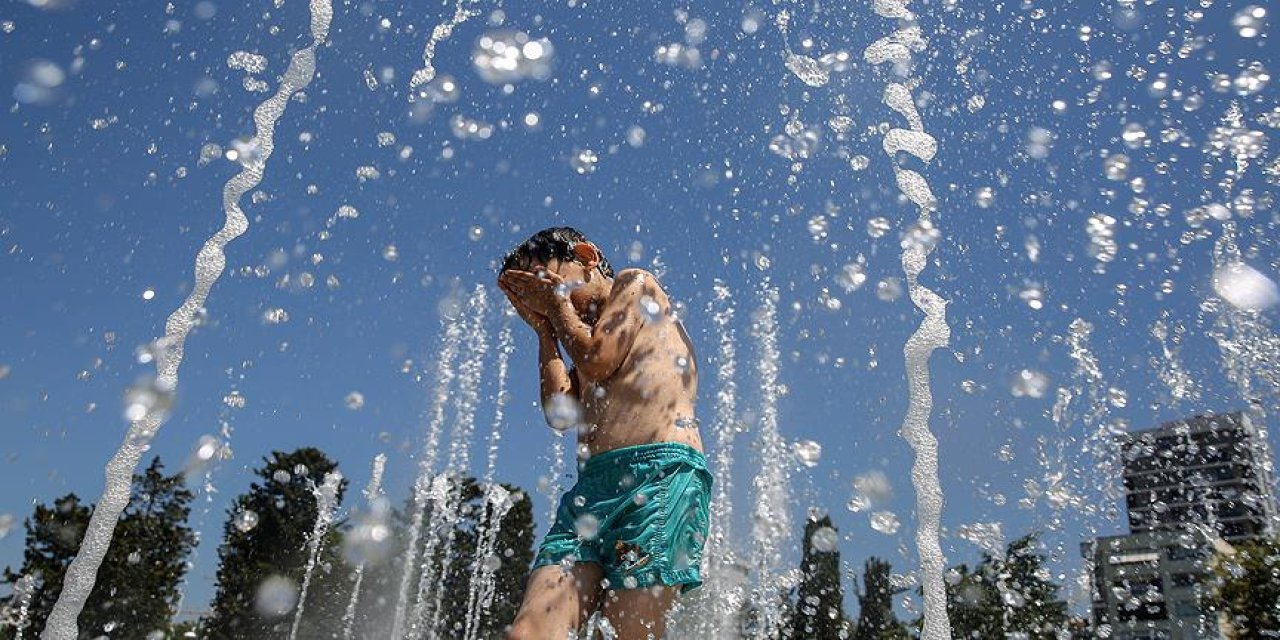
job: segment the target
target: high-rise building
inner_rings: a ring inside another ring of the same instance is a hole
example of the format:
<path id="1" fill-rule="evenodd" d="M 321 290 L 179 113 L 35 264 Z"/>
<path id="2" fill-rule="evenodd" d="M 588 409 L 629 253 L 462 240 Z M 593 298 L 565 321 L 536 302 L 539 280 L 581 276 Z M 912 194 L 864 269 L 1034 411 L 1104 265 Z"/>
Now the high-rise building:
<path id="1" fill-rule="evenodd" d="M 1198 416 L 1122 436 L 1118 443 L 1123 459 L 1129 534 L 1101 538 L 1082 544 L 1083 554 L 1093 562 L 1093 620 L 1096 631 L 1105 626 L 1115 640 L 1172 640 L 1217 637 L 1217 615 L 1205 612 L 1202 604 L 1209 591 L 1209 562 L 1215 540 L 1237 541 L 1271 533 L 1277 511 L 1272 490 L 1272 462 L 1265 438 L 1244 412 L 1221 415 Z"/>

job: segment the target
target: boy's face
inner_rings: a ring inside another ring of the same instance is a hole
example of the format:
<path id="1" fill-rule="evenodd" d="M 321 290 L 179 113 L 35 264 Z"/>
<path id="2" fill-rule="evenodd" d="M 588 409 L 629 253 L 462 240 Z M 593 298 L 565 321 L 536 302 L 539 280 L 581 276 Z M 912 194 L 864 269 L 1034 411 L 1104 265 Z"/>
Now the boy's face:
<path id="1" fill-rule="evenodd" d="M 545 263 L 530 262 L 517 269 L 535 274 L 546 272 L 554 274 L 568 287 L 569 298 L 576 312 L 585 318 L 594 318 L 607 297 L 610 287 L 605 276 L 594 266 L 588 266 L 576 260 L 561 260 L 553 258 Z"/>

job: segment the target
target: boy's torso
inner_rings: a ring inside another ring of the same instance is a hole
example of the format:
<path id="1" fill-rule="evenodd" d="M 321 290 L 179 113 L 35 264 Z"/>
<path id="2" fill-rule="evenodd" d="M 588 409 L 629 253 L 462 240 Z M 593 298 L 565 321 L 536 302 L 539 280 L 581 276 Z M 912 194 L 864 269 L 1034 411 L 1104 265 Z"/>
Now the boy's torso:
<path id="1" fill-rule="evenodd" d="M 644 326 L 636 336 L 628 354 L 612 376 L 597 385 L 579 376 L 585 423 L 592 425 L 580 438 L 593 455 L 622 447 L 659 442 L 678 442 L 702 450 L 695 410 L 697 387 L 697 365 L 692 344 L 682 324 L 672 316 L 664 314 L 661 320 Z"/>

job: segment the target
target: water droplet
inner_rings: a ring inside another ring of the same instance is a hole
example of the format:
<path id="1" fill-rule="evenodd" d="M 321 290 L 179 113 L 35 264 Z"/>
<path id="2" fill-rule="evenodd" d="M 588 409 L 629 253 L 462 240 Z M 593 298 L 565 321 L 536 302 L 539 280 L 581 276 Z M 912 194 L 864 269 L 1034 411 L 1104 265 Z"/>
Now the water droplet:
<path id="1" fill-rule="evenodd" d="M 870 514 L 870 524 L 873 529 L 884 534 L 891 535 L 897 532 L 900 527 L 900 522 L 896 514 L 890 511 L 878 511 Z"/>
<path id="2" fill-rule="evenodd" d="M 1128 174 L 1130 164 L 1130 160 L 1127 155 L 1118 153 L 1107 156 L 1104 161 L 1104 171 L 1107 178 L 1114 181 L 1122 181 L 1126 179 Z"/>
<path id="3" fill-rule="evenodd" d="M 284 323 L 289 320 L 289 314 L 282 308 L 273 308 L 264 311 L 262 318 L 264 323 L 270 325 L 275 325 Z"/>
<path id="4" fill-rule="evenodd" d="M 1241 38 L 1254 38 L 1262 35 L 1265 30 L 1267 12 L 1265 8 L 1257 5 L 1250 5 L 1240 10 L 1233 16 L 1232 24 Z"/>
<path id="5" fill-rule="evenodd" d="M 830 527 L 819 527 L 814 531 L 810 537 L 810 542 L 811 546 L 815 551 L 825 553 L 833 552 L 836 548 L 838 544 L 838 532 L 834 529 Z"/>
<path id="6" fill-rule="evenodd" d="M 642 319 L 648 324 L 658 323 L 662 318 L 661 306 L 653 297 L 646 295 L 642 295 L 639 301 L 640 311 L 642 315 Z"/>
<path id="7" fill-rule="evenodd" d="M 806 84 L 812 87 L 820 87 L 826 85 L 829 80 L 829 72 L 817 60 L 803 55 L 792 53 L 786 59 L 785 63 L 786 67 Z"/>
<path id="8" fill-rule="evenodd" d="M 867 281 L 867 276 L 864 271 L 865 265 L 860 261 L 843 265 L 836 277 L 836 282 L 844 289 L 846 293 L 852 293 L 861 287 Z"/>
<path id="9" fill-rule="evenodd" d="M 223 404 L 231 408 L 236 409 L 244 408 L 247 402 L 245 397 L 240 391 L 236 390 L 229 393 L 223 397 Z"/>
<path id="10" fill-rule="evenodd" d="M 345 404 L 348 409 L 353 410 L 359 410 L 363 408 L 365 404 L 365 399 L 362 393 L 358 391 L 351 391 L 345 398 Z"/>
<path id="11" fill-rule="evenodd" d="M 1121 136 L 1126 146 L 1132 149 L 1137 149 L 1143 146 L 1147 140 L 1147 134 L 1144 128 L 1139 123 L 1128 123 L 1125 126 Z"/>
<path id="12" fill-rule="evenodd" d="M 233 526 L 242 533 L 246 533 L 254 529 L 257 525 L 259 521 L 259 516 L 255 511 L 246 509 L 237 513 L 233 520 Z"/>
<path id="13" fill-rule="evenodd" d="M 456 114 L 450 118 L 450 129 L 454 137 L 463 140 L 486 140 L 492 137 L 495 129 L 492 124 L 476 119 L 469 118 L 460 114 Z"/>
<path id="14" fill-rule="evenodd" d="M 892 224 L 886 217 L 875 217 L 867 221 L 867 232 L 870 237 L 875 238 L 882 238 L 892 228 Z"/>
<path id="15" fill-rule="evenodd" d="M 272 575 L 265 579 L 258 587 L 255 598 L 255 612 L 265 617 L 277 617 L 282 616 L 292 611 L 297 602 L 298 592 L 294 581 L 286 577 L 278 575 Z"/>
<path id="16" fill-rule="evenodd" d="M 793 451 L 799 461 L 807 467 L 811 468 L 816 466 L 820 460 L 822 449 L 820 444 L 812 440 L 802 440 L 797 442 L 793 446 Z"/>
<path id="17" fill-rule="evenodd" d="M 1113 407 L 1120 408 L 1126 407 L 1128 402 L 1128 393 L 1121 389 L 1113 387 L 1107 389 L 1107 396 L 1108 400 Z"/>
<path id="18" fill-rule="evenodd" d="M 551 76 L 554 47 L 547 38 L 533 39 L 526 32 L 502 30 L 485 33 L 477 41 L 472 53 L 472 63 L 477 73 L 486 83 L 501 85 L 529 79 L 546 80 Z"/>
<path id="19" fill-rule="evenodd" d="M 17 519 L 13 514 L 7 513 L 0 513 L 0 540 L 5 539 L 17 521 Z"/>
<path id="20" fill-rule="evenodd" d="M 577 426 L 582 421 L 582 408 L 578 401 L 570 395 L 557 393 L 551 395 L 545 408 L 545 416 L 549 426 L 559 432 L 564 432 Z"/>
<path id="21" fill-rule="evenodd" d="M 218 454 L 221 449 L 221 442 L 215 437 L 208 435 L 204 435 L 199 438 L 195 451 L 193 453 L 193 457 L 200 461 L 208 461 Z"/>
<path id="22" fill-rule="evenodd" d="M 1233 306 L 1246 311 L 1261 311 L 1269 308 L 1280 302 L 1280 288 L 1271 278 L 1242 262 L 1233 262 L 1216 268 L 1213 275 L 1213 286 L 1216 293 Z"/>
<path id="23" fill-rule="evenodd" d="M 575 532 L 580 540 L 595 540 L 599 532 L 599 521 L 597 517 L 589 513 L 586 513 L 579 516 L 575 519 Z"/>
<path id="24" fill-rule="evenodd" d="M 599 158 L 595 152 L 589 149 L 579 149 L 570 157 L 570 164 L 574 171 L 580 175 L 589 174 L 596 170 Z"/>
<path id="25" fill-rule="evenodd" d="M 888 277 L 877 283 L 876 294 L 877 298 L 885 302 L 892 302 L 897 300 L 902 294 L 903 289 L 900 279 L 896 277 Z"/>
<path id="26" fill-rule="evenodd" d="M 1256 61 L 1250 63 L 1232 82 L 1232 86 L 1238 95 L 1246 96 L 1255 94 L 1263 90 L 1269 82 L 1270 78 L 1269 73 L 1261 63 Z"/>
<path id="27" fill-rule="evenodd" d="M 174 403 L 175 395 L 172 385 L 157 377 L 143 377 L 128 388 L 125 393 L 124 400 L 124 416 L 125 420 L 132 423 L 148 418 L 163 420 L 167 417 Z"/>
<path id="28" fill-rule="evenodd" d="M 1029 369 L 1022 369 L 1015 377 L 1011 389 L 1011 394 L 1015 397 L 1026 397 L 1038 399 L 1043 398 L 1049 386 L 1049 378 L 1045 374 Z"/>
<path id="29" fill-rule="evenodd" d="M 988 186 L 984 186 L 979 188 L 975 194 L 975 203 L 981 208 L 988 208 L 993 204 L 995 197 L 994 190 Z"/>
<path id="30" fill-rule="evenodd" d="M 1004 553 L 1004 539 L 1001 523 L 974 523 L 961 525 L 956 528 L 957 536 L 977 546 L 995 557 L 1002 557 Z"/>

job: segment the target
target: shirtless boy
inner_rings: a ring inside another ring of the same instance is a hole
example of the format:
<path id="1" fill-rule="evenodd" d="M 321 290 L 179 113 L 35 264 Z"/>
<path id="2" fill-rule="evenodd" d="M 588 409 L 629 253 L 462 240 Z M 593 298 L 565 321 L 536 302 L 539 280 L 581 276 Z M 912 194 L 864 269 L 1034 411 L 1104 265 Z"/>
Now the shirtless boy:
<path id="1" fill-rule="evenodd" d="M 506 634 L 509 639 L 560 640 L 571 637 L 599 607 L 620 640 L 662 639 L 666 615 L 679 591 L 699 586 L 701 553 L 708 526 L 708 504 L 712 480 L 705 463 L 695 416 L 697 369 L 691 342 L 679 320 L 672 314 L 669 299 L 652 273 L 630 268 L 615 274 L 598 248 L 575 229 L 562 227 L 540 231 L 505 257 L 498 282 L 521 317 L 538 335 L 542 402 L 550 423 L 580 410 L 578 482 L 561 498 L 554 523 L 539 548 L 520 611 Z M 561 345 L 574 365 L 570 368 L 560 354 Z"/>

